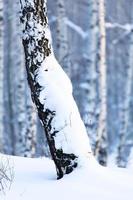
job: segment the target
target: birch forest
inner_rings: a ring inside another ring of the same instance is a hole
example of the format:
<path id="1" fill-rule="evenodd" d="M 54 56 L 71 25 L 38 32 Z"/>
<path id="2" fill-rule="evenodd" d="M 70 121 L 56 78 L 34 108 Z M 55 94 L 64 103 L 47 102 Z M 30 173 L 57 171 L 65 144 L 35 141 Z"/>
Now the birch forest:
<path id="1" fill-rule="evenodd" d="M 88 144 L 89 151 L 91 146 L 92 152 L 100 164 L 104 166 L 115 165 L 119 167 L 127 167 L 133 158 L 133 1 L 129 0 L 78 0 L 74 1 L 70 0 L 47 0 L 48 14 L 50 29 L 49 38 L 51 34 L 54 54 L 59 63 L 70 79 L 73 86 L 73 95 L 76 102 L 82 119 L 86 127 L 88 138 L 83 137 L 87 142 L 80 141 L 80 145 L 85 147 Z M 47 141 L 49 139 L 47 133 L 45 137 L 43 126 L 47 125 L 43 123 L 43 119 L 39 119 L 35 106 L 32 101 L 33 95 L 30 91 L 27 79 L 25 57 L 24 51 L 22 43 L 22 37 L 24 42 L 24 38 L 21 24 L 25 20 L 20 17 L 21 5 L 19 0 L 0 0 L 0 152 L 6 154 L 32 158 L 44 156 L 49 157 L 51 156 L 50 152 Z M 58 80 L 64 96 L 62 100 L 66 101 L 64 107 L 68 99 L 64 98 L 69 96 L 66 91 L 65 81 L 68 81 L 65 75 L 62 75 L 62 79 Z M 77 113 L 77 108 L 73 102 L 73 113 Z M 75 160 L 74 154 L 69 155 L 69 160 Z M 53 134 L 59 133 L 59 129 L 55 129 Z M 79 115 L 76 119 L 78 124 L 80 121 Z M 52 120 L 55 114 L 51 112 Z M 64 169 L 69 172 L 70 167 Z M 76 161 L 74 162 L 73 167 L 76 167 Z M 30 48 L 27 43 L 26 49 Z M 65 160 L 68 155 L 65 153 Z M 70 147 L 74 145 L 72 141 Z M 90 141 L 90 147 L 89 145 L 88 140 Z M 38 86 L 38 93 L 40 91 Z"/>

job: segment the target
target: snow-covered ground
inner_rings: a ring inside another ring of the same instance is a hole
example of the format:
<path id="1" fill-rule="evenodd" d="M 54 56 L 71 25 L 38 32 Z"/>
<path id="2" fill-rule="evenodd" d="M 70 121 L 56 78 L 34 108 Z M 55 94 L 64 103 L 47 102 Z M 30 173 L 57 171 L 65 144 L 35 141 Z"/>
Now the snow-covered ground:
<path id="1" fill-rule="evenodd" d="M 87 167 L 77 169 L 72 173 L 59 180 L 56 180 L 56 174 L 54 165 L 52 161 L 46 158 L 39 158 L 35 159 L 27 158 L 15 157 L 11 157 L 12 162 L 14 166 L 14 179 L 10 189 L 11 190 L 6 192 L 6 195 L 2 195 L 0 198 L 2 200 L 69 200 L 128 200 L 132 200 L 133 196 L 133 174 L 132 170 L 122 169 L 114 169 L 102 167 L 95 162 L 93 158 L 90 159 Z"/>

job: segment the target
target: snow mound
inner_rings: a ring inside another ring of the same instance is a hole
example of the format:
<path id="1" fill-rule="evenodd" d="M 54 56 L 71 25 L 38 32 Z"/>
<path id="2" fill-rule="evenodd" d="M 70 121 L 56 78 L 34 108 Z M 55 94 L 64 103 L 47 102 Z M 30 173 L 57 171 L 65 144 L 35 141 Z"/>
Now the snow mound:
<path id="1" fill-rule="evenodd" d="M 0 199 L 5 200 L 42 200 L 46 199 L 51 200 L 74 200 L 72 199 L 81 200 L 128 200 L 132 199 L 133 195 L 133 173 L 125 169 L 112 169 L 99 166 L 94 160 L 93 158 L 90 158 L 88 165 L 83 168 L 78 168 L 68 175 L 65 175 L 61 180 L 56 180 L 56 173 L 53 161 L 49 159 L 45 158 L 40 158 L 34 159 L 28 158 L 14 157 L 10 157 L 13 161 L 14 165 L 14 180 L 9 191 Z"/>

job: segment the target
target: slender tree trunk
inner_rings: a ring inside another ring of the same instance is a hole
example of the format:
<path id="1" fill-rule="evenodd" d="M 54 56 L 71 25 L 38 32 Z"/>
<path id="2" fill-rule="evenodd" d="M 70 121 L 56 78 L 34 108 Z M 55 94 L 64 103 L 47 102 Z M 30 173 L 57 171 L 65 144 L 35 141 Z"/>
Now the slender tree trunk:
<path id="1" fill-rule="evenodd" d="M 19 0 L 15 0 L 13 4 L 11 0 L 4 0 L 5 22 L 5 34 L 4 69 L 4 85 L 5 89 L 4 94 L 4 137 L 5 143 L 4 148 L 4 152 L 9 154 L 22 156 L 31 157 L 35 156 L 36 132 L 37 125 L 36 118 L 36 114 L 35 109 L 32 102 L 28 86 L 26 83 L 26 73 L 25 66 L 24 53 L 20 35 L 20 25 L 19 16 L 17 11 L 19 7 Z"/>
<path id="2" fill-rule="evenodd" d="M 14 35 L 16 36 L 16 40 L 17 42 L 13 45 L 17 44 L 14 47 L 14 54 L 15 60 L 16 62 L 14 64 L 16 69 L 18 69 L 19 73 L 17 76 L 17 79 L 15 83 L 16 91 L 15 95 L 16 103 L 15 109 L 16 108 L 15 116 L 16 120 L 14 126 L 16 126 L 15 138 L 16 138 L 14 153 L 16 155 L 28 157 L 32 157 L 35 156 L 35 152 L 36 134 L 36 129 L 37 125 L 36 118 L 36 114 L 35 109 L 32 103 L 29 90 L 26 83 L 26 75 L 24 57 L 23 47 L 21 43 L 20 32 L 20 24 L 17 11 L 16 13 L 15 11 L 19 9 L 19 0 L 16 0 L 13 7 L 14 11 L 13 11 L 14 15 Z"/>
<path id="3" fill-rule="evenodd" d="M 121 113 L 120 117 L 121 121 L 120 134 L 120 140 L 119 144 L 118 149 L 117 163 L 119 167 L 125 167 L 127 161 L 125 157 L 125 148 L 127 144 L 127 139 L 129 132 L 130 117 L 130 106 L 132 95 L 132 89 L 133 71 L 133 32 L 132 30 L 130 34 L 129 55 L 129 62 L 127 70 L 127 74 L 125 90 L 125 98 L 123 100 L 123 104 L 121 108 Z"/>
<path id="4" fill-rule="evenodd" d="M 59 63 L 60 63 L 65 71 L 70 78 L 71 74 L 71 70 L 70 63 L 69 53 L 68 38 L 68 32 L 66 22 L 67 19 L 65 7 L 65 1 L 63 0 L 57 0 L 57 55 Z"/>
<path id="5" fill-rule="evenodd" d="M 131 168 L 132 170 L 133 166 L 133 148 L 131 148 L 128 160 L 127 164 L 127 168 Z"/>
<path id="6" fill-rule="evenodd" d="M 106 40 L 105 21 L 105 9 L 104 0 L 99 0 L 99 5 L 98 3 L 99 11 L 99 26 L 100 34 L 99 57 L 99 84 L 100 102 L 100 108 L 99 123 L 97 136 L 97 140 L 96 145 L 95 154 L 99 161 L 102 165 L 106 165 L 107 159 L 107 127 L 106 123 L 107 113 L 107 87 L 106 76 L 107 72 L 106 65 Z"/>
<path id="7" fill-rule="evenodd" d="M 3 0 L 0 0 L 0 152 L 3 151 L 3 105 L 4 107 L 3 102 L 3 49 L 4 51 L 3 46 L 3 39 L 4 41 L 3 30 L 4 30 L 3 27 Z"/>
<path id="8" fill-rule="evenodd" d="M 47 18 L 46 1 L 44 0 L 20 0 L 21 6 L 21 22 L 23 26 L 23 44 L 25 52 L 26 64 L 29 86 L 30 84 L 32 98 L 37 108 L 39 117 L 43 126 L 48 142 L 51 154 L 56 166 L 58 179 L 64 175 L 72 172 L 78 165 L 82 164 L 87 161 L 89 156 L 89 152 L 91 153 L 89 142 L 85 129 L 81 119 L 76 105 L 74 100 L 72 96 L 72 87 L 70 81 L 55 59 L 52 49 Z"/>
<path id="9" fill-rule="evenodd" d="M 83 70 L 85 71 L 84 75 L 83 79 L 84 78 L 80 85 L 84 91 L 85 94 L 83 102 L 83 120 L 87 129 L 88 134 L 92 145 L 92 149 L 94 149 L 96 140 L 96 132 L 97 116 L 96 118 L 97 112 L 96 114 L 97 107 L 96 103 L 97 105 L 96 98 L 97 100 L 96 81 L 97 77 L 96 66 L 97 55 L 98 43 L 98 31 L 99 27 L 98 26 L 98 9 L 97 2 L 96 0 L 93 0 L 89 1 L 89 22 L 88 37 L 86 42 L 85 51 L 86 55 L 87 67 Z"/>
<path id="10" fill-rule="evenodd" d="M 14 63 L 12 58 L 14 53 L 12 47 L 13 43 L 16 38 L 13 38 L 13 34 L 14 26 L 13 27 L 14 20 L 10 20 L 12 19 L 13 11 L 13 5 L 11 1 L 12 0 L 5 0 L 3 1 L 4 5 L 4 18 L 5 16 L 4 23 L 4 90 L 5 88 L 4 93 L 4 152 L 8 154 L 14 154 L 14 146 L 15 142 L 14 133 L 14 121 L 15 123 L 14 116 L 14 109 L 13 105 L 17 105 L 14 103 L 13 92 L 14 91 L 16 90 L 13 88 L 14 82 L 15 81 L 17 76 L 14 73 L 13 69 Z"/>
<path id="11" fill-rule="evenodd" d="M 27 87 L 27 83 L 26 86 L 27 90 L 27 94 L 26 111 L 27 121 L 26 125 L 27 125 L 26 129 L 25 142 L 25 151 L 24 156 L 29 157 L 35 157 L 36 150 L 37 136 L 37 115 L 35 107 L 33 104 L 33 102 L 31 100 L 30 92 Z"/>
<path id="12" fill-rule="evenodd" d="M 12 51 L 14 51 L 14 58 L 16 58 L 14 62 L 14 66 L 16 70 L 20 72 L 19 73 L 14 84 L 14 86 L 16 90 L 15 94 L 14 92 L 16 104 L 15 109 L 15 118 L 16 118 L 14 126 L 15 131 L 14 132 L 15 142 L 14 153 L 15 155 L 24 156 L 25 152 L 26 135 L 26 131 L 27 125 L 26 127 L 27 122 L 26 109 L 25 94 L 26 90 L 25 72 L 24 63 L 23 50 L 21 44 L 21 42 L 19 36 L 19 24 L 17 20 L 17 15 L 18 13 L 14 11 L 17 10 L 18 10 L 18 5 L 16 0 L 13 7 L 13 12 L 14 26 L 13 35 L 15 36 L 16 40 L 16 42 L 12 48 Z"/>

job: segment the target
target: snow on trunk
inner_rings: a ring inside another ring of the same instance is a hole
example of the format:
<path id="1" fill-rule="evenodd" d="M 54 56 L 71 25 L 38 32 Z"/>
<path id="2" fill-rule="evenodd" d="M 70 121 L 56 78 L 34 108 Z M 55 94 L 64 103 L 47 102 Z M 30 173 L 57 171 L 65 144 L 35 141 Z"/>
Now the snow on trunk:
<path id="1" fill-rule="evenodd" d="M 32 98 L 37 108 L 39 117 L 43 126 L 48 142 L 51 154 L 56 166 L 58 178 L 61 178 L 65 174 L 71 173 L 76 167 L 82 165 L 87 160 L 91 151 L 88 137 L 83 123 L 80 117 L 78 109 L 72 95 L 72 87 L 71 83 L 69 79 L 56 60 L 54 54 L 52 50 L 51 43 L 50 32 L 47 19 L 46 1 L 38 0 L 21 0 L 21 22 L 23 26 L 23 43 L 25 52 L 26 64 L 29 86 L 30 84 Z"/>
<path id="2" fill-rule="evenodd" d="M 0 0 L 0 153 L 3 149 L 3 0 Z"/>
<path id="3" fill-rule="evenodd" d="M 107 159 L 107 129 L 106 125 L 107 111 L 107 90 L 106 73 L 107 75 L 106 68 L 106 40 L 105 21 L 105 9 L 104 0 L 100 0 L 98 5 L 99 11 L 99 23 L 100 39 L 99 44 L 99 67 L 98 65 L 99 71 L 99 84 L 100 102 L 100 109 L 99 120 L 98 129 L 96 146 L 95 150 L 95 154 L 99 161 L 102 165 L 106 165 Z"/>

